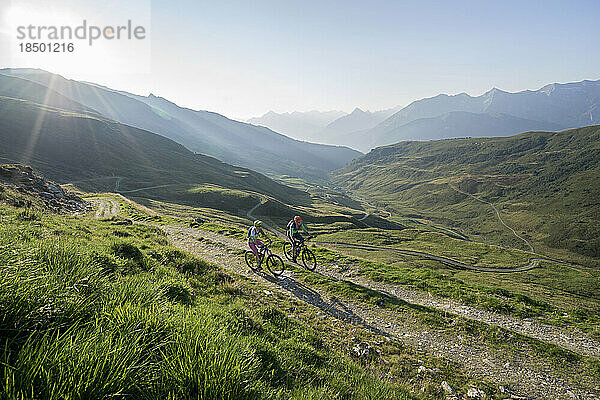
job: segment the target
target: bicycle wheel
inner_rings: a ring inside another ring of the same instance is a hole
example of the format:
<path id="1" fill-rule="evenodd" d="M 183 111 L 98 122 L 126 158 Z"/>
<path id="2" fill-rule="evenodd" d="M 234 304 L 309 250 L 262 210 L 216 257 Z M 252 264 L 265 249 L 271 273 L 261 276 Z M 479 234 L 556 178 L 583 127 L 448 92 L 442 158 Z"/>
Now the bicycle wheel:
<path id="1" fill-rule="evenodd" d="M 301 254 L 302 262 L 305 267 L 306 268 L 310 271 L 314 271 L 317 265 L 317 263 L 316 258 L 314 254 L 310 249 L 306 248 L 304 248 Z"/>
<path id="2" fill-rule="evenodd" d="M 291 243 L 287 242 L 283 244 L 283 251 L 286 258 L 290 261 L 292 261 L 293 257 L 293 246 Z"/>
<path id="3" fill-rule="evenodd" d="M 267 267 L 271 273 L 275 276 L 279 276 L 280 275 L 284 272 L 284 267 L 285 269 L 284 263 L 281 257 L 280 257 L 276 255 L 272 254 L 267 257 L 266 263 Z"/>
<path id="4" fill-rule="evenodd" d="M 257 258 L 253 252 L 251 251 L 246 251 L 245 254 L 245 260 L 247 265 L 255 272 L 258 268 L 258 262 Z"/>

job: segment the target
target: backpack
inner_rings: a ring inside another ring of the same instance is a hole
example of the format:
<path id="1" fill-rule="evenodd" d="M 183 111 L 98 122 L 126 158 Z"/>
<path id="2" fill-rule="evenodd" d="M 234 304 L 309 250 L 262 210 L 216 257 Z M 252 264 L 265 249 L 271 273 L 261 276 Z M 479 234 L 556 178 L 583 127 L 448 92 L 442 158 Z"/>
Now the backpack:
<path id="1" fill-rule="evenodd" d="M 248 231 L 247 236 L 248 241 L 251 237 L 251 234 L 253 227 L 254 226 L 251 226 Z"/>
<path id="2" fill-rule="evenodd" d="M 289 221 L 286 228 L 288 232 L 289 232 L 292 227 L 295 223 L 296 222 L 292 219 L 291 221 L 290 219 L 290 223 Z"/>

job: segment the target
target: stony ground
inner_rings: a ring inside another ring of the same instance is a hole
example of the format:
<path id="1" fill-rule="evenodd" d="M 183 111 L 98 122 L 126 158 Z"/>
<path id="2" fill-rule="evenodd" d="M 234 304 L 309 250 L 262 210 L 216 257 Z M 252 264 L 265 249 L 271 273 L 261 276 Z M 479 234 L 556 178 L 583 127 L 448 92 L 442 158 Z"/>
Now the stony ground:
<path id="1" fill-rule="evenodd" d="M 0 184 L 9 186 L 19 192 L 31 195 L 38 198 L 44 203 L 46 207 L 56 212 L 67 213 L 79 213 L 88 211 L 91 206 L 87 202 L 72 193 L 67 192 L 57 184 L 35 173 L 31 167 L 19 165 L 2 164 L 0 167 Z"/>
<path id="2" fill-rule="evenodd" d="M 301 300 L 318 308 L 323 315 L 361 326 L 380 334 L 393 337 L 408 345 L 436 356 L 446 358 L 464 365 L 475 376 L 488 379 L 501 384 L 505 384 L 513 390 L 512 398 L 551 399 L 600 399 L 600 383 L 582 381 L 581 377 L 558 372 L 544 361 L 535 356 L 527 345 L 511 350 L 491 348 L 483 343 L 478 338 L 467 335 L 458 336 L 451 330 L 430 329 L 419 323 L 414 315 L 329 296 L 316 288 L 309 287 L 297 279 L 292 271 L 287 271 L 279 279 L 264 273 L 254 273 L 245 264 L 241 250 L 246 250 L 246 244 L 240 240 L 193 228 L 162 226 L 176 246 L 216 263 L 233 272 L 261 282 L 268 288 Z M 598 357 L 598 344 L 577 331 L 567 331 L 534 321 L 521 320 L 462 305 L 452 301 L 408 290 L 403 287 L 372 282 L 348 273 L 341 273 L 332 266 L 318 266 L 319 273 L 341 279 L 351 280 L 355 283 L 389 294 L 412 304 L 437 308 L 462 317 L 497 326 L 566 348 L 581 354 Z"/>

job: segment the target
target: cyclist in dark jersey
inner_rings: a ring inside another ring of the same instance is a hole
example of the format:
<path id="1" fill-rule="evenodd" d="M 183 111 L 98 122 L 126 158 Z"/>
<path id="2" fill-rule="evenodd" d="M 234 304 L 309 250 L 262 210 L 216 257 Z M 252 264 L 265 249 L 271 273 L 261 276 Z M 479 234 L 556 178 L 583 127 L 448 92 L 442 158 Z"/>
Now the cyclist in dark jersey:
<path id="1" fill-rule="evenodd" d="M 293 253 L 293 261 L 296 262 L 298 245 L 304 244 L 304 237 L 301 235 L 300 230 L 309 235 L 309 233 L 300 216 L 296 216 L 287 224 L 287 236 L 294 246 Z"/>

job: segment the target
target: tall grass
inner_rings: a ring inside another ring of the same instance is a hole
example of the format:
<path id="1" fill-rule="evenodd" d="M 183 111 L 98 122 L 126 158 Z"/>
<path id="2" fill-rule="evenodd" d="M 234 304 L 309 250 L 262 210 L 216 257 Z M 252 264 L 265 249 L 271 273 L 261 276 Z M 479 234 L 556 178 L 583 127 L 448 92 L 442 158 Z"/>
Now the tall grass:
<path id="1" fill-rule="evenodd" d="M 110 233 L 115 229 L 107 221 L 81 220 L 44 214 L 40 220 L 22 220 L 14 208 L 1 209 L 7 222 L 0 229 L 0 399 L 36 398 L 41 399 L 138 398 L 250 399 L 325 398 L 407 398 L 404 388 L 386 383 L 328 348 L 307 325 L 290 319 L 283 313 L 267 305 L 257 307 L 247 292 L 230 290 L 234 280 L 218 267 L 168 246 L 162 234 L 154 228 L 135 226 L 125 228 L 130 236 L 116 237 Z"/>

